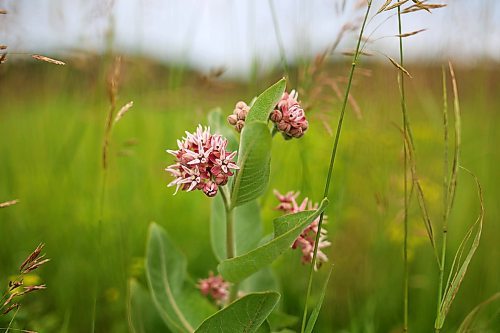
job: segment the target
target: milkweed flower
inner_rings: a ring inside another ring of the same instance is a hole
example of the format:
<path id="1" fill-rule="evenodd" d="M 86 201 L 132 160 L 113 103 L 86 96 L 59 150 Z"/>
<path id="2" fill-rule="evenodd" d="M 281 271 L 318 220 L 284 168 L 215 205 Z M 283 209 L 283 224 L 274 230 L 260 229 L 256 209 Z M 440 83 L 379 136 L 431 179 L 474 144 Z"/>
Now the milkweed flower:
<path id="1" fill-rule="evenodd" d="M 276 130 L 282 133 L 285 139 L 298 138 L 303 136 L 309 125 L 305 115 L 305 113 L 298 100 L 298 94 L 294 89 L 290 93 L 284 92 L 280 100 L 268 118 L 274 123 Z M 236 131 L 241 132 L 250 108 L 245 102 L 239 101 L 236 105 L 233 114 L 229 115 L 227 119 L 229 124 L 235 127 Z"/>
<path id="2" fill-rule="evenodd" d="M 214 276 L 213 272 L 209 271 L 209 277 L 205 279 L 199 279 L 198 282 L 197 287 L 203 295 L 211 297 L 217 304 L 221 304 L 228 300 L 229 292 L 229 283 L 224 280 L 221 275 Z"/>
<path id="3" fill-rule="evenodd" d="M 301 258 L 302 264 L 311 263 L 313 258 L 315 243 L 319 228 L 319 216 L 305 228 L 292 245 L 292 249 L 300 248 L 302 252 L 302 260 Z M 283 195 L 275 189 L 274 193 L 280 203 L 275 209 L 280 210 L 287 214 L 295 213 L 308 210 L 314 210 L 318 208 L 318 204 L 313 204 L 307 197 L 299 204 L 296 200 L 300 193 L 291 191 Z M 327 239 L 327 230 L 322 227 L 320 232 L 315 269 L 316 271 L 321 265 L 321 264 L 328 261 L 328 257 L 322 250 L 330 246 L 331 244 Z M 325 214 L 324 219 L 324 223 L 326 223 L 327 216 Z"/>
<path id="4" fill-rule="evenodd" d="M 303 136 L 309 125 L 304 112 L 298 101 L 298 94 L 294 89 L 290 93 L 284 92 L 280 101 L 272 112 L 270 116 L 271 121 L 273 121 L 277 130 L 281 132 L 285 138 L 299 138 Z"/>
<path id="5" fill-rule="evenodd" d="M 176 178 L 167 186 L 176 186 L 175 195 L 179 189 L 189 192 L 196 189 L 201 190 L 208 196 L 212 197 L 216 195 L 218 191 L 218 187 L 224 185 L 228 182 L 228 178 L 234 174 L 233 170 L 240 169 L 233 160 L 237 153 L 236 151 L 233 152 L 227 151 L 227 139 L 218 134 L 211 134 L 209 126 L 204 128 L 200 124 L 194 133 L 185 132 L 186 136 L 181 140 L 177 140 L 178 150 L 166 150 L 176 158 L 176 163 L 164 169 Z"/>

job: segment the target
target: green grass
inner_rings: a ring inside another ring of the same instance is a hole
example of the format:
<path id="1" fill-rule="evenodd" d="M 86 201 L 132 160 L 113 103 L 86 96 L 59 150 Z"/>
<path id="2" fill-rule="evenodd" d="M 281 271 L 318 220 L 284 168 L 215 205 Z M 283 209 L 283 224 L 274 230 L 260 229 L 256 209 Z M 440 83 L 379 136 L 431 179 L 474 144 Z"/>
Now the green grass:
<path id="1" fill-rule="evenodd" d="M 40 242 L 45 242 L 47 256 L 53 260 L 37 273 L 48 286 L 47 290 L 27 297 L 18 315 L 20 327 L 49 332 L 90 332 L 95 286 L 98 285 L 96 332 L 126 332 L 126 278 L 131 275 L 142 276 L 141 258 L 144 254 L 147 226 L 153 220 L 166 228 L 190 261 L 189 271 L 196 278 L 217 266 L 209 245 L 209 199 L 198 193 L 172 195 L 173 189 L 165 187 L 170 178 L 162 169 L 173 161 L 164 149 L 176 147 L 175 140 L 200 123 L 206 123 L 206 114 L 212 107 L 221 106 L 229 115 L 238 99 L 249 100 L 280 75 L 248 84 L 226 83 L 222 86 L 206 86 L 192 74 L 176 75 L 177 71 L 133 60 L 124 64 L 124 78 L 119 95 L 119 107 L 132 99 L 135 105 L 113 129 L 102 233 L 102 250 L 97 247 L 100 187 L 102 174 L 100 163 L 102 137 L 107 111 L 104 77 L 105 61 L 86 67 L 56 67 L 46 64 L 1 66 L 0 78 L 0 201 L 20 198 L 20 204 L 0 210 L 0 278 L 7 279 L 32 249 Z M 335 266 L 323 308 L 316 331 L 375 332 L 399 331 L 402 326 L 402 307 L 403 277 L 401 212 L 403 199 L 401 135 L 392 123 L 400 123 L 400 108 L 394 67 L 375 66 L 372 78 L 356 77 L 352 92 L 364 113 L 359 121 L 348 108 L 332 183 L 327 228 L 334 246 L 327 252 Z M 462 113 L 462 164 L 477 175 L 484 188 L 486 215 L 482 240 L 446 322 L 444 331 L 453 331 L 474 306 L 498 291 L 498 278 L 500 274 L 498 236 L 500 181 L 498 171 L 500 134 L 496 129 L 500 116 L 498 69 L 457 69 Z M 304 139 L 288 141 L 274 140 L 271 184 L 262 201 L 266 229 L 271 230 L 271 218 L 276 215 L 272 187 L 283 191 L 297 189 L 317 201 L 327 170 L 331 139 L 317 116 L 326 111 L 333 129 L 337 121 L 341 100 L 309 112 L 311 127 Z M 442 150 L 441 69 L 410 66 L 414 79 L 407 81 L 407 103 L 411 118 L 421 179 L 435 222 L 441 218 Z M 438 272 L 416 204 L 414 199 L 409 211 L 410 249 L 410 331 L 431 331 L 434 321 Z M 284 288 L 283 306 L 290 313 L 301 316 L 309 268 L 300 264 L 300 255 L 295 250 L 274 264 Z M 455 205 L 449 223 L 448 259 L 452 255 L 466 229 L 475 219 L 479 206 L 473 181 L 461 171 Z M 347 73 L 347 66 L 334 66 L 331 74 Z M 500 328 L 497 320 L 488 323 L 493 331 Z M 313 286 L 313 302 L 321 287 Z"/>

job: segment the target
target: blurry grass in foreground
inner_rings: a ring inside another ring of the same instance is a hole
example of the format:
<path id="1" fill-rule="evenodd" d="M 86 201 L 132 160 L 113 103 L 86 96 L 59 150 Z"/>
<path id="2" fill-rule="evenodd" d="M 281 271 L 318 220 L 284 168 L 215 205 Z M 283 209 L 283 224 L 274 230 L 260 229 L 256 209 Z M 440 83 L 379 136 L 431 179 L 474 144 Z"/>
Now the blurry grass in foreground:
<path id="1" fill-rule="evenodd" d="M 162 169 L 172 161 L 164 149 L 175 147 L 175 140 L 186 130 L 192 130 L 212 107 L 220 106 L 229 114 L 238 100 L 248 100 L 280 75 L 247 85 L 225 82 L 209 86 L 196 76 L 138 61 L 124 63 L 118 106 L 134 100 L 134 108 L 112 132 L 106 204 L 104 208 L 101 251 L 96 250 L 95 242 L 99 211 L 101 145 L 108 106 L 105 87 L 105 62 L 98 62 L 91 68 L 68 65 L 64 68 L 39 65 L 2 67 L 0 74 L 0 202 L 19 198 L 19 203 L 0 212 L 0 277 L 13 269 L 28 249 L 43 241 L 52 260 L 42 271 L 48 288 L 33 301 L 27 300 L 21 321 L 38 331 L 89 332 L 91 325 L 94 285 L 97 277 L 100 290 L 97 302 L 97 332 L 122 332 L 127 331 L 125 313 L 125 284 L 127 275 L 142 275 L 141 261 L 148 222 L 155 221 L 166 227 L 193 264 L 188 268 L 194 277 L 202 276 L 216 265 L 208 241 L 208 199 L 201 194 L 172 196 L 173 190 L 165 187 L 170 178 Z M 402 275 L 402 200 L 403 186 L 400 175 L 402 161 L 401 136 L 393 125 L 401 119 L 396 88 L 397 71 L 390 67 L 375 67 L 372 77 L 356 80 L 353 93 L 362 111 L 361 120 L 348 110 L 334 178 L 328 228 L 334 244 L 328 255 L 336 265 L 317 331 L 379 332 L 398 331 L 401 325 Z M 494 127 L 500 120 L 498 69 L 458 69 L 463 131 L 462 164 L 476 173 L 484 188 L 486 215 L 482 241 L 447 320 L 444 331 L 454 331 L 473 307 L 498 291 L 498 278 L 500 274 L 498 236 L 500 181 L 498 170 L 500 133 Z M 305 196 L 314 196 L 322 186 L 329 152 L 328 133 L 321 121 L 325 114 L 331 126 L 336 123 L 341 102 L 335 101 L 310 110 L 311 129 L 301 142 L 275 142 L 270 189 L 263 200 L 266 226 L 269 230 L 275 202 L 270 190 L 301 190 Z M 442 167 L 441 98 L 441 69 L 409 66 L 414 79 L 408 81 L 408 108 L 411 117 L 422 185 L 426 192 L 431 214 L 440 216 Z M 431 251 L 425 245 L 426 237 L 415 200 L 409 212 L 410 236 L 410 326 L 416 331 L 425 331 L 433 327 L 437 273 Z M 291 252 L 276 264 L 284 289 L 284 307 L 293 314 L 300 315 L 308 268 L 300 265 L 297 253 Z M 451 217 L 450 249 L 456 247 L 467 226 L 478 215 L 474 183 L 463 175 L 459 180 L 455 209 Z M 347 72 L 341 65 L 328 69 L 335 75 Z M 488 326 L 500 327 L 498 316 Z"/>

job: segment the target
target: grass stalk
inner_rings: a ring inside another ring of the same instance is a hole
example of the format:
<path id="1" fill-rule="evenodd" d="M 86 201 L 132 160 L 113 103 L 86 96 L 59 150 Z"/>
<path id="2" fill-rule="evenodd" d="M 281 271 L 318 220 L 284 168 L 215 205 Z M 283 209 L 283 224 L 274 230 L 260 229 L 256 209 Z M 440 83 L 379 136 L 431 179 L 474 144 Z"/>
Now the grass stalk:
<path id="1" fill-rule="evenodd" d="M 444 272 L 446 256 L 447 239 L 448 209 L 448 173 L 449 167 L 448 144 L 448 110 L 447 96 L 446 73 L 443 67 L 442 70 L 442 77 L 443 99 L 443 128 L 444 140 L 443 163 L 443 220 L 442 231 L 443 235 L 442 242 L 441 263 L 439 273 L 439 281 L 437 303 L 437 311 L 436 316 L 439 317 L 443 293 Z"/>
<path id="2" fill-rule="evenodd" d="M 403 141 L 404 159 L 403 164 L 404 186 L 404 231 L 403 254 L 404 267 L 403 288 L 403 332 L 408 332 L 409 302 L 409 274 L 408 251 L 408 208 L 409 204 L 408 187 L 408 178 L 407 174 L 408 166 L 408 157 L 406 141 L 405 139 L 408 135 L 408 121 L 407 114 L 404 82 L 405 78 L 403 72 L 398 72 L 400 88 L 400 98 L 403 127 L 403 134 L 404 136 Z M 404 67 L 404 56 L 403 47 L 402 28 L 401 9 L 398 5 L 397 10 L 398 23 L 399 41 L 399 47 L 400 65 Z"/>
<path id="3" fill-rule="evenodd" d="M 360 47 L 366 23 L 371 7 L 372 1 L 368 0 L 366 11 L 358 38 L 355 52 L 353 56 L 349 77 L 344 97 L 335 137 L 332 148 L 329 166 L 323 195 L 324 199 L 328 197 L 329 189 L 336 155 L 346 108 L 348 101 L 354 73 L 360 53 Z M 301 329 L 301 333 L 304 333 L 306 325 L 309 299 L 312 287 L 313 275 L 317 259 L 317 254 L 323 219 L 325 214 L 322 212 L 319 218 L 318 229 L 316 236 L 314 248 L 313 257 L 309 274 L 308 284 L 303 315 Z"/>
<path id="4" fill-rule="evenodd" d="M 288 82 L 290 78 L 288 63 L 286 57 L 283 40 L 282 39 L 277 16 L 273 1 L 274 0 L 269 0 L 269 5 L 271 13 L 273 23 L 276 36 L 277 43 L 279 48 L 280 56 L 280 60 L 284 69 L 287 80 Z"/>

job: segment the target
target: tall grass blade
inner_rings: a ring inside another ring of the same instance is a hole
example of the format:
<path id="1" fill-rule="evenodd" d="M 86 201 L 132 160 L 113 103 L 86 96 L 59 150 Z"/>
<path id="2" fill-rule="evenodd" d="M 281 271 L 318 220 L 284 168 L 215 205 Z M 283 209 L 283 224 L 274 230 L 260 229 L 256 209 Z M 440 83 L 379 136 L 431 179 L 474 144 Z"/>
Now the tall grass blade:
<path id="1" fill-rule="evenodd" d="M 319 315 L 328 287 L 328 283 L 330 279 L 332 271 L 333 271 L 333 265 L 332 265 L 328 274 L 321 292 L 320 297 L 308 320 L 307 325 L 305 331 L 305 333 L 312 333 L 317 319 Z"/>
<path id="2" fill-rule="evenodd" d="M 500 292 L 498 292 L 486 300 L 477 305 L 465 318 L 458 329 L 457 333 L 466 333 L 476 331 L 472 326 L 477 316 L 486 306 L 495 301 L 499 299 L 500 299 Z"/>
<path id="3" fill-rule="evenodd" d="M 440 306 L 440 311 L 435 323 L 435 327 L 438 331 L 443 327 L 446 317 L 450 309 L 452 303 L 458 291 L 466 273 L 469 265 L 479 245 L 482 231 L 484 215 L 484 203 L 482 189 L 477 177 L 468 170 L 464 168 L 463 169 L 473 177 L 476 183 L 480 206 L 480 212 L 477 219 L 467 232 L 460 245 L 455 255 L 450 272 L 446 290 L 443 297 L 443 300 Z M 475 235 L 471 245 L 465 258 L 460 264 L 463 251 L 464 252 L 467 244 L 474 232 L 475 229 Z"/>

